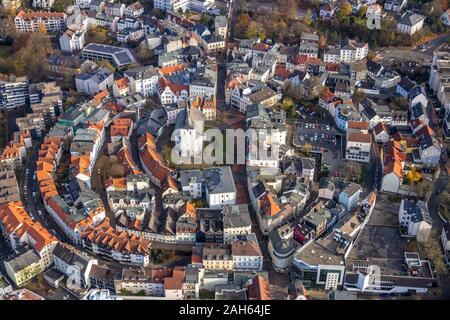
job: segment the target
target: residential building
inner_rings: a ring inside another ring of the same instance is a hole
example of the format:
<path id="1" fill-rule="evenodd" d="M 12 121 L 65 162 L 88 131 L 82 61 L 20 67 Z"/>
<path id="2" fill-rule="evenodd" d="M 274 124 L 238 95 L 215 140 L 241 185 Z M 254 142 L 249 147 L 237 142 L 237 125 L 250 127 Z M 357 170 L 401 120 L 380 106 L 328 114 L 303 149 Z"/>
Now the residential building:
<path id="1" fill-rule="evenodd" d="M 58 244 L 53 252 L 53 257 L 55 269 L 69 277 L 70 284 L 74 286 L 73 289 L 89 288 L 91 284 L 89 275 L 93 266 L 98 264 L 97 260 L 90 257 L 83 253 L 77 251 L 72 247 L 68 245 Z"/>
<path id="2" fill-rule="evenodd" d="M 424 20 L 425 22 L 425 17 L 416 13 L 412 12 L 405 12 L 400 18 L 400 19 L 397 24 L 397 32 L 406 34 L 410 36 L 419 31 L 423 28 Z"/>
<path id="3" fill-rule="evenodd" d="M 79 29 L 73 30 L 75 29 L 68 29 L 60 36 L 59 40 L 61 51 L 69 53 L 72 53 L 80 50 L 84 47 L 85 41 L 85 36 L 84 38 L 85 33 L 83 30 Z"/>
<path id="4" fill-rule="evenodd" d="M 241 271 L 261 271 L 263 267 L 263 255 L 255 235 L 253 233 L 251 237 L 247 235 L 245 240 L 234 240 L 231 245 L 231 255 L 234 262 L 234 270 Z"/>
<path id="5" fill-rule="evenodd" d="M 447 264 L 447 266 L 450 266 L 450 228 L 449 224 L 445 224 L 442 229 L 440 237 L 440 241 L 443 249 L 444 251 L 445 260 Z"/>
<path id="6" fill-rule="evenodd" d="M 244 204 L 240 204 L 236 205 L 225 205 L 222 210 L 223 222 L 224 242 L 228 243 L 235 240 L 241 236 L 247 235 L 251 233 L 251 228 L 252 224 L 249 211 L 248 209 L 248 205 Z"/>
<path id="7" fill-rule="evenodd" d="M 233 271 L 235 268 L 235 262 L 231 254 L 231 250 L 228 246 L 218 245 L 204 245 L 202 252 L 202 264 L 206 270 L 215 271 L 213 270 L 220 271 L 225 270 L 229 271 Z"/>
<path id="8" fill-rule="evenodd" d="M 362 189 L 361 185 L 354 183 L 350 183 L 340 192 L 339 197 L 339 203 L 343 205 L 347 209 L 345 210 L 350 211 L 355 208 L 359 201 L 362 190 Z"/>
<path id="9" fill-rule="evenodd" d="M 345 156 L 346 160 L 352 160 L 362 162 L 369 162 L 370 158 L 372 138 L 372 135 L 368 134 L 360 133 L 347 133 L 346 155 Z"/>
<path id="10" fill-rule="evenodd" d="M 226 205 L 235 205 L 237 197 L 237 191 L 234 180 L 230 165 L 222 167 L 215 167 L 211 168 L 203 169 L 203 176 L 205 188 L 205 194 L 209 207 L 213 209 L 222 208 Z"/>
<path id="11" fill-rule="evenodd" d="M 55 0 L 33 0 L 32 2 L 32 6 L 33 8 L 37 8 L 42 9 L 49 10 L 53 7 L 54 1 Z"/>
<path id="12" fill-rule="evenodd" d="M 29 102 L 29 83 L 27 77 L 15 77 L 11 76 L 7 81 L 0 80 L 0 109 L 9 109 L 26 106 Z"/>
<path id="13" fill-rule="evenodd" d="M 420 200 L 414 201 L 402 199 L 401 202 L 399 212 L 399 222 L 402 233 L 403 232 L 409 236 L 416 238 L 417 242 L 425 242 L 428 240 L 432 227 L 432 222 L 426 203 Z"/>
<path id="14" fill-rule="evenodd" d="M 8 276 L 13 282 L 17 287 L 21 287 L 28 282 L 37 275 L 45 271 L 45 269 L 42 263 L 40 256 L 32 249 L 10 260 L 4 262 L 4 267 Z"/>
<path id="15" fill-rule="evenodd" d="M 124 77 L 128 80 L 129 88 L 132 93 L 139 93 L 146 97 L 155 94 L 159 77 L 158 70 L 151 66 L 143 66 L 145 67 L 140 67 L 128 69 L 124 72 Z"/>
<path id="16" fill-rule="evenodd" d="M 337 8 L 335 7 L 333 3 L 328 3 L 320 7 L 320 15 L 319 13 L 320 18 L 325 19 L 323 20 L 328 20 L 332 19 L 334 15 Z"/>
<path id="17" fill-rule="evenodd" d="M 396 141 L 389 141 L 384 145 L 384 149 L 382 149 L 382 169 L 383 169 L 381 190 L 386 192 L 390 192 L 397 193 L 403 181 L 404 175 L 403 169 L 406 161 L 406 152 L 400 142 Z"/>
<path id="18" fill-rule="evenodd" d="M 67 16 L 64 12 L 45 12 L 43 11 L 26 13 L 21 9 L 14 19 L 15 27 L 17 31 L 22 32 L 60 32 L 64 30 L 66 26 L 66 22 Z"/>
<path id="19" fill-rule="evenodd" d="M 100 68 L 94 71 L 80 74 L 75 77 L 75 82 L 77 91 L 92 96 L 102 91 L 109 89 L 114 83 L 114 77 L 113 72 L 106 68 Z"/>

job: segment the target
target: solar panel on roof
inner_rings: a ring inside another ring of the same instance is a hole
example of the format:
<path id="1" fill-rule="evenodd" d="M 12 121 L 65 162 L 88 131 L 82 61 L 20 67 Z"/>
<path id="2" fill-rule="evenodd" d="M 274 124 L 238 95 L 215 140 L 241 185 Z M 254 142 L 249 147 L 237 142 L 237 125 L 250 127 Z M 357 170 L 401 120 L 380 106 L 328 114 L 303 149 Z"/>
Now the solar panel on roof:
<path id="1" fill-rule="evenodd" d="M 124 52 L 120 52 L 115 55 L 118 61 L 122 64 L 132 63 L 132 61 L 128 55 L 128 54 Z"/>

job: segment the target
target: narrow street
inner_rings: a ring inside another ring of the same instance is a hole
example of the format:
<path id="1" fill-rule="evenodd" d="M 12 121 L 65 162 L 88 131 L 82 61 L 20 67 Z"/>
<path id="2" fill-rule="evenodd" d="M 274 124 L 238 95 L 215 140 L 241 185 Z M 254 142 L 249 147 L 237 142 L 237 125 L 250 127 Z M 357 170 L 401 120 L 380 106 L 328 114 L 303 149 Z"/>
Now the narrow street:
<path id="1" fill-rule="evenodd" d="M 19 187 L 22 201 L 26 208 L 27 212 L 31 213 L 32 217 L 39 222 L 59 239 L 65 242 L 71 243 L 71 241 L 64 233 L 57 223 L 52 218 L 45 208 L 39 189 L 38 183 L 35 179 L 36 167 L 36 163 L 41 145 L 41 143 L 38 143 L 28 152 L 23 169 Z"/>

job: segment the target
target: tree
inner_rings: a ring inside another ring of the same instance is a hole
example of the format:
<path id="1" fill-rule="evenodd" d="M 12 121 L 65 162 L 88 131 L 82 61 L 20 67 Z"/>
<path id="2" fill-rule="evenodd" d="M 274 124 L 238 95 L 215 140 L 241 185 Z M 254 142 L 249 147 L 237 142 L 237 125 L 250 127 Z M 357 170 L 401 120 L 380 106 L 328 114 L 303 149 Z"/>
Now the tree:
<path id="1" fill-rule="evenodd" d="M 372 49 L 376 49 L 378 46 L 376 39 L 376 36 L 371 36 L 370 40 L 369 41 L 369 47 Z"/>
<path id="2" fill-rule="evenodd" d="M 55 0 L 53 6 L 52 5 L 53 10 L 57 12 L 61 12 L 65 11 L 68 6 L 73 5 L 74 0 Z"/>
<path id="3" fill-rule="evenodd" d="M 159 19 L 163 19 L 165 15 L 163 11 L 161 9 L 155 8 L 151 10 L 152 14 L 152 15 Z M 144 0 L 144 4 L 146 3 Z"/>
<path id="4" fill-rule="evenodd" d="M 444 191 L 439 194 L 438 199 L 439 203 L 445 207 L 450 207 L 450 193 L 448 191 Z"/>
<path id="5" fill-rule="evenodd" d="M 418 185 L 417 193 L 420 198 L 425 199 L 430 191 L 431 189 L 431 182 L 426 179 L 423 179 Z"/>
<path id="6" fill-rule="evenodd" d="M 247 38 L 259 37 L 262 41 L 263 40 L 266 38 L 266 32 L 256 21 L 252 21 L 248 27 L 246 34 Z"/>
<path id="7" fill-rule="evenodd" d="M 97 65 L 103 68 L 109 69 L 110 71 L 115 72 L 115 68 L 109 61 L 103 60 L 101 60 L 96 62 Z"/>
<path id="8" fill-rule="evenodd" d="M 352 12 L 352 5 L 348 2 L 346 2 L 342 5 L 341 10 L 341 14 L 344 16 L 349 16 Z"/>
<path id="9" fill-rule="evenodd" d="M 408 106 L 408 101 L 406 98 L 402 97 L 393 97 L 389 103 L 389 106 L 391 110 L 407 110 Z"/>
<path id="10" fill-rule="evenodd" d="M 294 102 L 291 97 L 287 97 L 282 101 L 283 109 L 286 113 L 288 117 L 293 118 L 295 117 L 295 106 Z"/>
<path id="11" fill-rule="evenodd" d="M 416 167 L 414 167 L 407 173 L 406 177 L 409 183 L 418 183 L 422 178 L 422 174 L 418 171 Z"/>
<path id="12" fill-rule="evenodd" d="M 237 22 L 235 28 L 235 35 L 238 37 L 246 37 L 246 32 L 249 25 L 252 20 L 249 15 L 245 13 L 246 14 L 240 14 L 237 19 Z"/>
<path id="13" fill-rule="evenodd" d="M 9 72 L 18 75 L 25 75 L 29 78 L 31 82 L 38 82 L 45 81 L 50 69 L 47 59 L 48 54 L 52 53 L 52 47 L 49 38 L 41 33 L 31 33 L 27 39 L 24 46 L 22 45 L 18 51 L 7 60 L 8 65 L 6 66 Z M 18 39 L 22 39 L 22 37 L 18 37 Z M 15 43 L 18 40 L 14 40 Z"/>
<path id="14" fill-rule="evenodd" d="M 277 0 L 277 6 L 280 12 L 284 15 L 289 19 L 294 19 L 297 13 L 297 4 L 295 0 Z"/>
<path id="15" fill-rule="evenodd" d="M 348 180 L 354 181 L 361 182 L 361 181 L 363 177 L 363 168 L 362 164 L 355 162 L 351 162 L 346 166 L 344 167 L 343 172 L 343 176 Z"/>
<path id="16" fill-rule="evenodd" d="M 369 6 L 364 5 L 366 6 L 362 6 L 358 13 L 358 16 L 361 18 L 365 18 L 366 16 L 367 11 L 368 7 Z"/>
<path id="17" fill-rule="evenodd" d="M 322 33 L 319 37 L 319 48 L 326 48 L 327 44 L 327 36 L 323 34 Z"/>
<path id="18" fill-rule="evenodd" d="M 438 235 L 434 229 L 432 229 L 428 238 L 428 239 L 425 243 L 421 243 L 422 249 L 421 251 L 424 252 L 424 255 L 428 260 L 433 262 L 435 266 L 437 272 L 442 273 L 446 273 L 447 269 L 443 259 L 442 254 L 441 247 L 437 239 L 439 238 Z"/>
<path id="19" fill-rule="evenodd" d="M 108 34 L 108 30 L 105 29 L 100 27 L 93 27 L 95 28 L 90 28 L 85 35 L 86 43 L 95 43 L 111 45 L 114 41 L 113 40 Z"/>
<path id="20" fill-rule="evenodd" d="M 43 34 L 47 34 L 47 29 L 44 23 L 39 23 L 38 26 L 39 32 Z"/>
<path id="21" fill-rule="evenodd" d="M 214 20 L 210 15 L 203 13 L 202 12 L 199 22 L 203 24 L 209 26 L 207 27 L 212 27 L 214 24 Z"/>
<path id="22" fill-rule="evenodd" d="M 155 64 L 157 63 L 157 58 L 154 54 L 152 50 L 148 49 L 146 45 L 145 45 L 143 41 L 138 47 L 136 51 L 136 56 L 138 61 L 144 65 Z"/>
<path id="23" fill-rule="evenodd" d="M 306 14 L 304 18 L 303 19 L 303 23 L 308 26 L 311 26 L 313 22 L 312 15 L 312 13 L 310 9 L 308 9 Z"/>
<path id="24" fill-rule="evenodd" d="M 302 147 L 302 149 L 301 149 L 303 153 L 309 155 L 311 153 L 312 149 L 312 145 L 308 143 L 305 143 Z"/>

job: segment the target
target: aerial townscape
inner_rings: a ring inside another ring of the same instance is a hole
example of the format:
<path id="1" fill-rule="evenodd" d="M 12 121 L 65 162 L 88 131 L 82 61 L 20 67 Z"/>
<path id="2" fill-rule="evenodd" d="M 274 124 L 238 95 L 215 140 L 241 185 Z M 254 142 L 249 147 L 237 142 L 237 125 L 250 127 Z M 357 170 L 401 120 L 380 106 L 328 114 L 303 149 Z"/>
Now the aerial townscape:
<path id="1" fill-rule="evenodd" d="M 446 0 L 1 0 L 0 11 L 0 300 L 445 300 L 450 299 L 450 40 L 450 10 Z"/>

